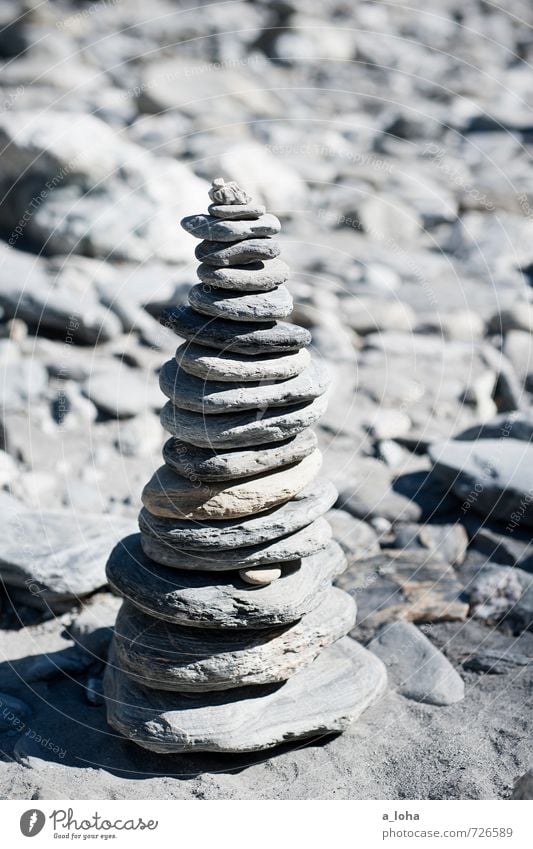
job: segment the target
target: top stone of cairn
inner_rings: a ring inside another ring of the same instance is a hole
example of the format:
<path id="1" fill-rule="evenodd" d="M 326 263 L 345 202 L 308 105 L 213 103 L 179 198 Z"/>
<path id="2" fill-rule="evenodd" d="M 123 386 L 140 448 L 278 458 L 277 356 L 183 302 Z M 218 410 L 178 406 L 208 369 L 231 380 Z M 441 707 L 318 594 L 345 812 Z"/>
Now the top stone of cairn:
<path id="1" fill-rule="evenodd" d="M 235 182 L 231 181 L 226 183 L 223 178 L 215 178 L 208 193 L 211 200 L 214 204 L 221 205 L 233 205 L 237 204 L 241 205 L 250 203 L 252 199 L 250 195 Z"/>

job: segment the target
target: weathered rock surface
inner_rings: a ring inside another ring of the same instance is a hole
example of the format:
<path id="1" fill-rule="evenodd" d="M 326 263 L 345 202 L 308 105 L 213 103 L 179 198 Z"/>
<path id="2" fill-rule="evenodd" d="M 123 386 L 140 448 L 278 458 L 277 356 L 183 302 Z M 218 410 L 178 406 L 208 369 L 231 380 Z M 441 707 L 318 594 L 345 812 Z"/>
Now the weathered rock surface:
<path id="1" fill-rule="evenodd" d="M 355 604 L 348 594 L 330 588 L 317 607 L 294 624 L 281 629 L 257 631 L 218 631 L 174 625 L 146 615 L 130 604 L 124 604 L 117 618 L 115 647 L 117 663 L 132 679 L 149 688 L 182 692 L 209 692 L 245 686 L 282 682 L 313 661 L 320 651 L 344 635 L 353 626 L 355 619 Z"/>
<path id="2" fill-rule="evenodd" d="M 313 361 L 310 366 L 299 375 L 284 381 L 273 383 L 246 383 L 244 386 L 213 381 L 208 381 L 191 375 L 181 370 L 174 359 L 164 364 L 160 372 L 159 381 L 161 390 L 178 408 L 206 414 L 223 414 L 242 410 L 267 409 L 271 407 L 284 407 L 312 400 L 325 392 L 329 383 L 327 370 L 320 362 Z"/>
<path id="3" fill-rule="evenodd" d="M 8 587 L 21 588 L 28 591 L 28 600 L 39 607 L 46 606 L 54 607 L 85 596 L 106 584 L 105 565 L 110 549 L 122 535 L 133 529 L 133 522 L 116 517 L 89 514 L 72 516 L 71 511 L 28 510 L 19 502 L 3 493 L 0 499 L 0 576 Z"/>
<path id="4" fill-rule="evenodd" d="M 306 487 L 319 471 L 322 460 L 320 452 L 316 450 L 297 464 L 265 475 L 217 484 L 213 483 L 197 485 L 189 480 L 178 475 L 166 465 L 159 468 L 143 489 L 142 502 L 152 515 L 190 519 L 237 518 L 266 510 L 291 498 Z"/>
<path id="5" fill-rule="evenodd" d="M 281 411 L 276 409 L 264 411 L 261 415 L 245 411 L 239 414 L 222 414 L 206 417 L 198 413 L 181 410 L 169 402 L 161 410 L 161 423 L 164 429 L 176 437 L 199 447 L 236 448 L 286 440 L 314 424 L 320 417 L 327 407 L 326 394 L 309 403 L 299 404 Z"/>
<path id="6" fill-rule="evenodd" d="M 294 622 L 317 605 L 321 596 L 328 588 L 332 579 L 346 568 L 346 560 L 342 551 L 336 543 L 331 543 L 324 553 L 301 559 L 300 565 L 285 570 L 279 580 L 260 588 L 249 586 L 233 572 L 212 574 L 190 571 L 179 571 L 156 564 L 145 555 L 141 547 L 139 534 L 131 534 L 115 546 L 107 563 L 107 577 L 112 587 L 141 610 L 159 619 L 191 626 L 220 629 L 262 629 Z"/>
<path id="7" fill-rule="evenodd" d="M 266 211 L 266 206 L 251 202 L 249 203 L 234 204 L 224 203 L 225 204 L 217 203 L 212 204 L 207 208 L 210 215 L 223 220 L 234 219 L 257 219 L 264 215 Z"/>
<path id="8" fill-rule="evenodd" d="M 191 569 L 214 571 L 236 569 L 240 570 L 270 564 L 276 565 L 298 560 L 311 555 L 327 547 L 331 537 L 331 527 L 325 519 L 320 518 L 291 534 L 264 543 L 232 549 L 204 549 L 200 551 L 196 549 L 190 550 L 182 547 L 179 543 L 160 540 L 151 535 L 141 534 L 141 544 L 146 554 L 156 562 L 172 567 L 186 570 Z"/>
<path id="9" fill-rule="evenodd" d="M 266 213 L 256 218 L 252 219 L 247 218 L 243 220 L 224 219 L 210 215 L 200 214 L 185 217 L 181 222 L 181 226 L 189 233 L 199 239 L 206 239 L 212 242 L 236 242 L 243 239 L 247 240 L 256 237 L 263 237 L 275 235 L 280 232 L 281 226 L 278 218 L 270 213 Z"/>
<path id="10" fill-rule="evenodd" d="M 440 558 L 436 558 L 427 552 L 405 551 L 382 550 L 379 556 L 357 561 L 336 580 L 337 585 L 354 595 L 358 604 L 358 627 L 365 633 L 373 633 L 378 626 L 398 619 L 415 622 L 464 621 L 468 614 L 468 604 L 463 594 L 463 586 L 453 568 Z"/>
<path id="11" fill-rule="evenodd" d="M 381 554 L 377 534 L 370 525 L 352 516 L 343 510 L 332 509 L 327 512 L 326 517 L 332 528 L 333 536 L 348 556 L 354 560 L 364 559 Z"/>
<path id="12" fill-rule="evenodd" d="M 386 685 L 386 673 L 381 661 L 348 638 L 344 638 L 326 650 L 309 666 L 300 671 L 279 688 L 267 688 L 260 694 L 256 688 L 242 688 L 206 697 L 178 697 L 137 685 L 111 663 L 106 670 L 108 721 L 116 729 L 143 747 L 157 752 L 212 751 L 256 751 L 275 746 L 282 742 L 343 731 L 371 704 L 382 695 Z"/>
<path id="13" fill-rule="evenodd" d="M 195 257 L 202 263 L 216 267 L 223 267 L 231 265 L 246 264 L 259 261 L 261 262 L 278 257 L 280 253 L 280 248 L 278 243 L 270 239 L 261 239 L 255 238 L 233 243 L 202 241 L 195 250 Z"/>
<path id="14" fill-rule="evenodd" d="M 370 643 L 368 648 L 383 661 L 387 668 L 389 684 L 405 697 L 418 701 L 438 705 L 452 704 L 464 698 L 464 682 L 447 659 L 416 626 L 409 622 L 397 622 L 381 627 L 377 635 Z"/>
<path id="15" fill-rule="evenodd" d="M 315 450 L 317 446 L 317 439 L 314 433 L 308 429 L 287 440 L 269 445 L 259 445 L 249 449 L 222 449 L 218 450 L 198 447 L 174 438 L 168 439 L 163 448 L 163 460 L 179 474 L 194 481 L 214 481 L 248 477 L 298 462 Z"/>
<path id="16" fill-rule="evenodd" d="M 187 306 L 183 306 L 165 310 L 162 316 L 162 323 L 183 338 L 201 345 L 232 352 L 252 355 L 278 352 L 283 353 L 300 349 L 311 342 L 310 332 L 296 325 L 283 322 L 256 325 L 250 322 L 240 322 L 236 324 L 230 320 L 218 318 L 206 319 Z"/>
<path id="17" fill-rule="evenodd" d="M 529 471 L 533 462 L 533 447 L 526 441 L 509 439 L 482 439 L 475 442 L 465 441 L 452 441 L 432 445 L 429 452 L 434 465 L 435 472 L 444 486 L 448 486 L 463 503 L 465 511 L 470 509 L 487 517 L 529 527 L 533 526 L 533 501 Z"/>
<path id="18" fill-rule="evenodd" d="M 197 267 L 197 275 L 203 284 L 221 288 L 251 292 L 256 291 L 270 291 L 283 284 L 289 279 L 290 271 L 289 267 L 283 260 L 274 258 L 269 260 L 261 260 L 249 263 L 243 266 L 233 265 L 229 267 L 217 267 L 203 263 Z"/>
<path id="19" fill-rule="evenodd" d="M 189 304 L 198 312 L 209 316 L 226 318 L 235 321 L 272 321 L 285 318 L 291 314 L 293 307 L 293 302 L 288 289 L 282 284 L 272 291 L 265 292 L 245 293 L 235 292 L 214 287 L 207 284 L 199 284 L 191 288 L 188 296 Z"/>
<path id="20" fill-rule="evenodd" d="M 151 514 L 144 508 L 139 515 L 139 525 L 142 532 L 162 541 L 186 548 L 201 551 L 215 547 L 220 550 L 240 548 L 273 540 L 299 530 L 323 515 L 336 498 L 335 487 L 325 479 L 318 479 L 281 506 L 241 520 L 226 520 L 194 522 L 163 518 Z M 331 510 L 328 514 L 328 520 L 331 515 Z"/>
<path id="21" fill-rule="evenodd" d="M 207 380 L 213 380 L 225 382 L 252 382 L 262 380 L 282 380 L 291 378 L 301 373 L 311 362 L 310 354 L 305 348 L 293 353 L 269 356 L 265 355 L 252 358 L 244 355 L 217 350 L 216 355 L 213 350 L 192 343 L 186 343 L 177 349 L 175 357 L 178 364 L 184 371 Z"/>
<path id="22" fill-rule="evenodd" d="M 152 381 L 148 383 L 142 381 L 137 372 L 117 363 L 116 367 L 109 365 L 104 371 L 96 367 L 88 379 L 85 386 L 85 393 L 98 409 L 107 414 L 119 418 L 129 418 L 144 412 L 148 409 L 160 410 L 164 404 L 164 400 Z"/>

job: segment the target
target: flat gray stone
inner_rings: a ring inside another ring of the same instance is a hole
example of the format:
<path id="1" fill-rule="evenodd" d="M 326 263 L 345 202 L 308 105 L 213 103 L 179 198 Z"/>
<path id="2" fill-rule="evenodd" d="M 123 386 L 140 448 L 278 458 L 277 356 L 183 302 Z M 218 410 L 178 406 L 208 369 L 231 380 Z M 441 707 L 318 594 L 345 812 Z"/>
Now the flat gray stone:
<path id="1" fill-rule="evenodd" d="M 266 213 L 257 218 L 240 220 L 224 219 L 204 214 L 198 214 L 185 217 L 181 221 L 181 225 L 185 230 L 196 238 L 216 242 L 228 242 L 232 243 L 244 239 L 272 236 L 280 232 L 281 226 L 279 219 L 274 214 Z"/>
<path id="2" fill-rule="evenodd" d="M 317 446 L 317 438 L 313 431 L 306 429 L 290 439 L 270 445 L 260 445 L 248 450 L 222 450 L 218 451 L 189 444 L 172 437 L 163 446 L 163 461 L 181 475 L 195 481 L 216 481 L 248 477 L 266 472 L 298 462 L 311 453 Z"/>
<path id="3" fill-rule="evenodd" d="M 458 523 L 452 524 L 429 524 L 421 525 L 413 523 L 400 523 L 394 529 L 394 548 L 404 550 L 426 550 L 438 557 L 440 557 L 453 566 L 459 566 L 463 563 L 469 543 L 468 535 L 464 526 Z"/>
<path id="4" fill-rule="evenodd" d="M 282 260 L 274 258 L 264 262 L 260 260 L 241 267 L 236 265 L 231 267 L 216 267 L 206 264 L 198 265 L 197 274 L 202 283 L 226 289 L 233 289 L 243 291 L 264 291 L 274 289 L 288 280 L 290 275 L 290 267 Z"/>
<path id="5" fill-rule="evenodd" d="M 451 441 L 430 445 L 429 454 L 434 464 L 433 474 L 462 501 L 464 512 L 471 510 L 493 519 L 514 523 L 513 528 L 522 525 L 533 527 L 533 502 L 531 486 L 531 469 L 533 465 L 533 444 L 520 440 L 507 438 L 503 439 L 482 439 L 475 441 Z"/>
<path id="6" fill-rule="evenodd" d="M 311 363 L 311 355 L 306 348 L 287 354 L 259 355 L 253 358 L 241 354 L 218 351 L 191 343 L 185 343 L 176 350 L 175 358 L 178 364 L 186 372 L 205 379 L 226 382 L 252 382 L 262 380 L 285 380 L 300 374 Z"/>
<path id="7" fill-rule="evenodd" d="M 269 585 L 258 588 L 245 583 L 236 572 L 222 572 L 215 575 L 205 572 L 181 571 L 158 565 L 145 555 L 140 544 L 140 534 L 133 534 L 120 541 L 111 552 L 107 565 L 107 578 L 113 589 L 141 610 L 166 621 L 205 628 L 224 629 L 262 629 L 294 622 L 317 606 L 334 577 L 342 573 L 346 567 L 346 558 L 338 545 L 333 542 L 325 550 L 300 561 L 300 565 L 287 568 L 279 579 Z"/>
<path id="8" fill-rule="evenodd" d="M 195 250 L 195 256 L 202 263 L 216 267 L 220 267 L 245 264 L 259 261 L 263 262 L 278 257 L 280 253 L 279 243 L 269 238 L 263 238 L 246 239 L 242 241 L 232 243 L 208 241 L 206 240 L 199 243 Z"/>
<path id="9" fill-rule="evenodd" d="M 7 586 L 27 590 L 38 606 L 44 605 L 52 608 L 85 596 L 106 584 L 105 565 L 110 549 L 123 534 L 131 531 L 133 522 L 117 516 L 81 513 L 75 514 L 68 510 L 30 510 L 6 493 L 0 493 L 0 577 Z"/>
<path id="10" fill-rule="evenodd" d="M 245 411 L 234 414 L 222 414 L 215 416 L 205 416 L 200 413 L 181 410 L 169 401 L 163 408 L 160 417 L 163 428 L 173 435 L 184 441 L 198 446 L 228 448 L 247 447 L 264 443 L 282 441 L 299 433 L 316 422 L 323 414 L 327 407 L 327 399 L 325 394 L 310 402 L 293 406 L 282 411 L 276 409 L 266 410 L 262 416 L 258 416 L 256 412 Z"/>
<path id="11" fill-rule="evenodd" d="M 105 690 L 108 723 L 115 729 L 144 748 L 161 753 L 192 751 L 239 752 L 263 750 L 288 741 L 344 731 L 368 707 L 382 695 L 386 686 L 386 671 L 380 660 L 349 638 L 344 638 L 320 654 L 314 662 L 297 673 L 281 686 L 252 687 L 195 696 L 172 694 L 141 687 L 111 665 L 106 669 Z"/>
<path id="12" fill-rule="evenodd" d="M 265 410 L 272 407 L 284 407 L 312 400 L 325 392 L 329 384 L 329 377 L 326 367 L 319 361 L 313 361 L 309 367 L 299 375 L 288 380 L 278 382 L 234 384 L 205 380 L 188 374 L 177 365 L 176 360 L 172 359 L 162 366 L 159 376 L 160 389 L 177 408 L 198 412 L 208 415 L 215 414 L 236 413 L 240 410 Z"/>
<path id="13" fill-rule="evenodd" d="M 239 549 L 244 546 L 257 545 L 292 533 L 308 525 L 327 511 L 336 498 L 336 489 L 327 479 L 318 479 L 292 499 L 281 506 L 247 519 L 235 520 L 221 520 L 214 522 L 192 522 L 164 518 L 152 515 L 143 507 L 139 516 L 139 526 L 142 533 L 171 544 L 199 552 L 215 547 L 219 550 L 230 549 Z"/>
<path id="14" fill-rule="evenodd" d="M 154 381 L 146 381 L 146 374 L 131 368 L 121 363 L 112 361 L 104 368 L 96 363 L 83 389 L 85 395 L 94 403 L 97 408 L 108 415 L 118 418 L 130 418 L 151 409 L 160 410 L 163 405 L 163 400 Z"/>
<path id="15" fill-rule="evenodd" d="M 288 317 L 293 309 L 293 301 L 288 289 L 283 284 L 272 290 L 266 292 L 242 293 L 214 287 L 209 284 L 198 284 L 191 288 L 188 294 L 189 303 L 196 311 L 209 316 L 224 318 L 236 321 L 273 321 Z"/>
<path id="16" fill-rule="evenodd" d="M 223 571 L 233 569 L 239 570 L 295 561 L 313 554 L 327 547 L 331 539 L 331 528 L 328 522 L 320 517 L 310 524 L 286 536 L 261 543 L 234 549 L 191 550 L 183 548 L 179 543 L 160 540 L 151 535 L 141 534 L 141 544 L 147 556 L 158 563 L 175 568 L 189 570 Z"/>
<path id="17" fill-rule="evenodd" d="M 208 213 L 217 218 L 226 220 L 231 219 L 256 219 L 265 214 L 266 210 L 265 206 L 253 202 L 240 204 L 211 204 L 208 208 Z"/>
<path id="18" fill-rule="evenodd" d="M 449 705 L 464 699 L 464 682 L 447 659 L 416 626 L 409 622 L 399 621 L 383 626 L 367 647 L 382 660 L 387 668 L 390 685 L 407 698 L 435 705 Z"/>
<path id="19" fill-rule="evenodd" d="M 310 345 L 311 337 L 309 331 L 297 325 L 284 322 L 277 322 L 256 324 L 251 322 L 235 322 L 218 318 L 210 318 L 200 315 L 187 305 L 174 308 L 167 308 L 162 312 L 161 323 L 183 338 L 201 345 L 226 351 L 252 355 L 278 352 L 283 353 L 299 349 Z"/>
<path id="20" fill-rule="evenodd" d="M 344 510 L 330 509 L 326 517 L 331 524 L 334 538 L 341 546 L 352 561 L 363 559 L 379 555 L 381 551 L 377 535 L 373 528 L 365 522 L 352 516 Z"/>
<path id="21" fill-rule="evenodd" d="M 322 457 L 317 449 L 297 464 L 274 471 L 269 474 L 222 482 L 198 483 L 181 476 L 165 465 L 159 468 L 145 486 L 142 492 L 141 499 L 144 505 L 152 514 L 165 517 L 196 520 L 237 518 L 266 510 L 291 499 L 314 479 L 320 469 Z"/>
<path id="22" fill-rule="evenodd" d="M 259 631 L 220 631 L 186 627 L 158 620 L 140 611 L 128 602 L 123 604 L 117 618 L 115 629 L 115 655 L 118 665 L 130 678 L 147 687 L 163 690 L 183 692 L 210 692 L 248 686 L 283 682 L 313 661 L 321 650 L 347 634 L 354 627 L 356 612 L 355 602 L 346 592 L 332 588 L 323 595 L 320 605 L 292 625 Z"/>

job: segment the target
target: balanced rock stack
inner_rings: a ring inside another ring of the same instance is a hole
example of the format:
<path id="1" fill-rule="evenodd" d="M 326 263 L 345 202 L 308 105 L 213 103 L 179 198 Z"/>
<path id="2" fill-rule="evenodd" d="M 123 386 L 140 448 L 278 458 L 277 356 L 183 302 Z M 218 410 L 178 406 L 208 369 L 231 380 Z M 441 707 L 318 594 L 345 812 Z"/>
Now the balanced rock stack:
<path id="1" fill-rule="evenodd" d="M 333 485 L 316 477 L 322 462 L 315 435 L 309 428 L 325 410 L 326 374 L 321 364 L 312 359 L 306 347 L 311 342 L 309 331 L 284 321 L 293 308 L 286 284 L 290 270 L 279 258 L 279 221 L 236 185 L 214 180 L 208 213 L 187 217 L 181 225 L 201 241 L 197 248 L 199 284 L 190 289 L 189 304 L 166 311 L 161 321 L 186 340 L 161 370 L 160 387 L 169 399 L 160 416 L 164 428 L 172 435 L 163 448 L 164 464 L 143 489 L 140 534 L 126 538 L 114 549 L 108 564 L 108 581 L 125 599 L 118 617 L 104 684 L 109 724 L 142 746 L 158 752 L 259 750 L 293 739 L 343 730 L 381 693 L 386 683 L 383 663 L 345 635 L 355 622 L 355 603 L 348 594 L 331 586 L 333 578 L 345 568 L 345 559 L 323 515 L 337 499 Z"/>

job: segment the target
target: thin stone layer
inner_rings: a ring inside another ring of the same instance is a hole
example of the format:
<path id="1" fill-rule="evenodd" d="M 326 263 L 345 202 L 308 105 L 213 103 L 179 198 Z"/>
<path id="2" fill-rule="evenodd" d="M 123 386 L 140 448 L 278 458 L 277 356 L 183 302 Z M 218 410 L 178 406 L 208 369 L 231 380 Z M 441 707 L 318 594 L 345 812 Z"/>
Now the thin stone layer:
<path id="1" fill-rule="evenodd" d="M 223 267 L 243 264 L 244 265 L 254 262 L 263 262 L 278 257 L 280 253 L 279 243 L 269 238 L 254 238 L 232 243 L 218 242 L 204 240 L 195 248 L 195 256 L 202 263 L 216 267 Z"/>
<path id="2" fill-rule="evenodd" d="M 196 486 L 189 480 L 178 475 L 166 465 L 159 468 L 145 486 L 141 498 L 143 504 L 153 515 L 194 520 L 239 518 L 269 509 L 290 499 L 305 488 L 316 476 L 321 466 L 322 458 L 320 451 L 316 450 L 297 464 L 265 475 L 217 484 L 213 483 Z"/>
<path id="3" fill-rule="evenodd" d="M 199 239 L 203 239 L 214 242 L 227 242 L 232 243 L 240 240 L 261 237 L 273 236 L 280 232 L 281 226 L 279 219 L 274 214 L 266 213 L 257 218 L 240 220 L 224 219 L 204 214 L 197 214 L 183 218 L 180 225 L 189 233 Z"/>
<path id="4" fill-rule="evenodd" d="M 208 210 L 209 215 L 225 220 L 230 219 L 246 220 L 247 219 L 256 219 L 266 213 L 266 206 L 251 202 L 244 204 L 213 204 L 209 205 Z"/>
<path id="5" fill-rule="evenodd" d="M 202 283 L 215 286 L 219 288 L 237 290 L 247 292 L 272 290 L 289 280 L 290 272 L 289 266 L 282 260 L 275 258 L 267 261 L 259 261 L 241 266 L 237 265 L 226 267 L 216 267 L 206 264 L 198 265 L 197 274 Z"/>
<path id="6" fill-rule="evenodd" d="M 207 415 L 230 413 L 245 410 L 260 410 L 268 408 L 289 406 L 312 400 L 325 392 L 329 383 L 329 377 L 325 367 L 319 362 L 313 361 L 309 367 L 299 375 L 288 380 L 274 383 L 249 383 L 242 385 L 205 380 L 188 374 L 179 367 L 174 359 L 166 362 L 160 370 L 159 383 L 161 390 L 177 408 L 203 413 Z"/>
<path id="7" fill-rule="evenodd" d="M 199 284 L 192 287 L 188 294 L 188 300 L 191 307 L 202 314 L 212 317 L 225 318 L 234 321 L 260 321 L 270 322 L 289 317 L 293 309 L 292 298 L 287 287 L 282 284 L 275 289 L 264 292 L 243 293 L 213 287 L 208 284 Z"/>
<path id="8" fill-rule="evenodd" d="M 139 516 L 139 526 L 142 533 L 163 542 L 199 552 L 215 548 L 221 552 L 225 549 L 239 549 L 268 542 L 295 532 L 309 525 L 329 510 L 335 502 L 337 495 L 336 488 L 328 480 L 321 478 L 315 480 L 291 500 L 280 506 L 251 517 L 238 520 L 220 520 L 212 522 L 195 522 L 158 517 L 151 514 L 143 507 Z"/>
<path id="9" fill-rule="evenodd" d="M 231 689 L 239 687 L 283 682 L 313 661 L 321 649 L 332 644 L 353 628 L 356 614 L 355 601 L 342 590 L 331 588 L 324 595 L 319 605 L 292 625 L 265 631 L 216 631 L 185 627 L 154 619 L 126 602 L 119 611 L 115 628 L 115 649 L 118 666 L 134 680 L 146 687 L 177 692 L 208 692 Z"/>
<path id="10" fill-rule="evenodd" d="M 253 449 L 215 450 L 195 446 L 172 437 L 163 446 L 163 461 L 179 474 L 195 482 L 223 481 L 238 478 L 244 478 L 268 472 L 298 462 L 311 453 L 317 446 L 317 438 L 313 431 L 308 429 L 283 442 L 257 446 Z"/>
<path id="11" fill-rule="evenodd" d="M 386 687 L 386 674 L 384 665 L 378 658 L 349 638 L 343 638 L 320 654 L 314 662 L 297 673 L 281 686 L 251 687 L 194 696 L 187 694 L 182 696 L 142 687 L 115 668 L 116 658 L 111 656 L 104 680 L 108 721 L 112 727 L 140 745 L 152 751 L 163 753 L 194 751 L 235 752 L 260 751 L 292 740 L 316 737 L 345 730 L 367 708 L 382 695 Z"/>
<path id="12" fill-rule="evenodd" d="M 287 354 L 259 355 L 253 358 L 240 354 L 213 350 L 193 343 L 184 343 L 176 349 L 175 359 L 179 366 L 188 373 L 204 379 L 225 382 L 253 382 L 271 380 L 284 380 L 296 376 L 306 369 L 311 361 L 311 355 L 306 348 Z"/>
<path id="13" fill-rule="evenodd" d="M 141 534 L 141 544 L 146 555 L 156 562 L 173 568 L 217 571 L 246 569 L 259 566 L 284 564 L 313 554 L 327 547 L 332 537 L 331 527 L 325 518 L 317 518 L 314 522 L 290 534 L 254 545 L 232 549 L 193 550 L 184 548 L 178 543 L 158 539 L 151 535 Z"/>
<path id="14" fill-rule="evenodd" d="M 332 580 L 346 569 L 347 563 L 345 555 L 337 543 L 331 542 L 324 551 L 301 560 L 299 564 L 286 569 L 278 581 L 259 588 L 247 585 L 235 571 L 214 573 L 176 570 L 159 565 L 146 556 L 140 544 L 140 534 L 134 534 L 123 539 L 112 551 L 106 569 L 109 584 L 118 593 L 140 609 L 156 618 L 193 627 L 220 629 L 266 629 L 295 622 L 318 605 L 324 593 L 329 589 Z"/>
<path id="15" fill-rule="evenodd" d="M 183 338 L 201 345 L 226 351 L 250 355 L 280 353 L 286 353 L 308 346 L 312 340 L 309 331 L 297 325 L 279 321 L 270 323 L 238 322 L 217 318 L 209 319 L 201 315 L 187 305 L 174 308 L 168 308 L 163 311 L 161 322 L 167 327 Z"/>
<path id="16" fill-rule="evenodd" d="M 169 401 L 163 408 L 160 415 L 161 423 L 164 429 L 181 440 L 202 447 L 217 448 L 234 448 L 247 447 L 285 440 L 298 434 L 315 423 L 325 411 L 327 406 L 326 393 L 313 401 L 282 409 L 267 410 L 259 416 L 256 411 L 247 411 L 209 416 L 180 409 Z"/>

